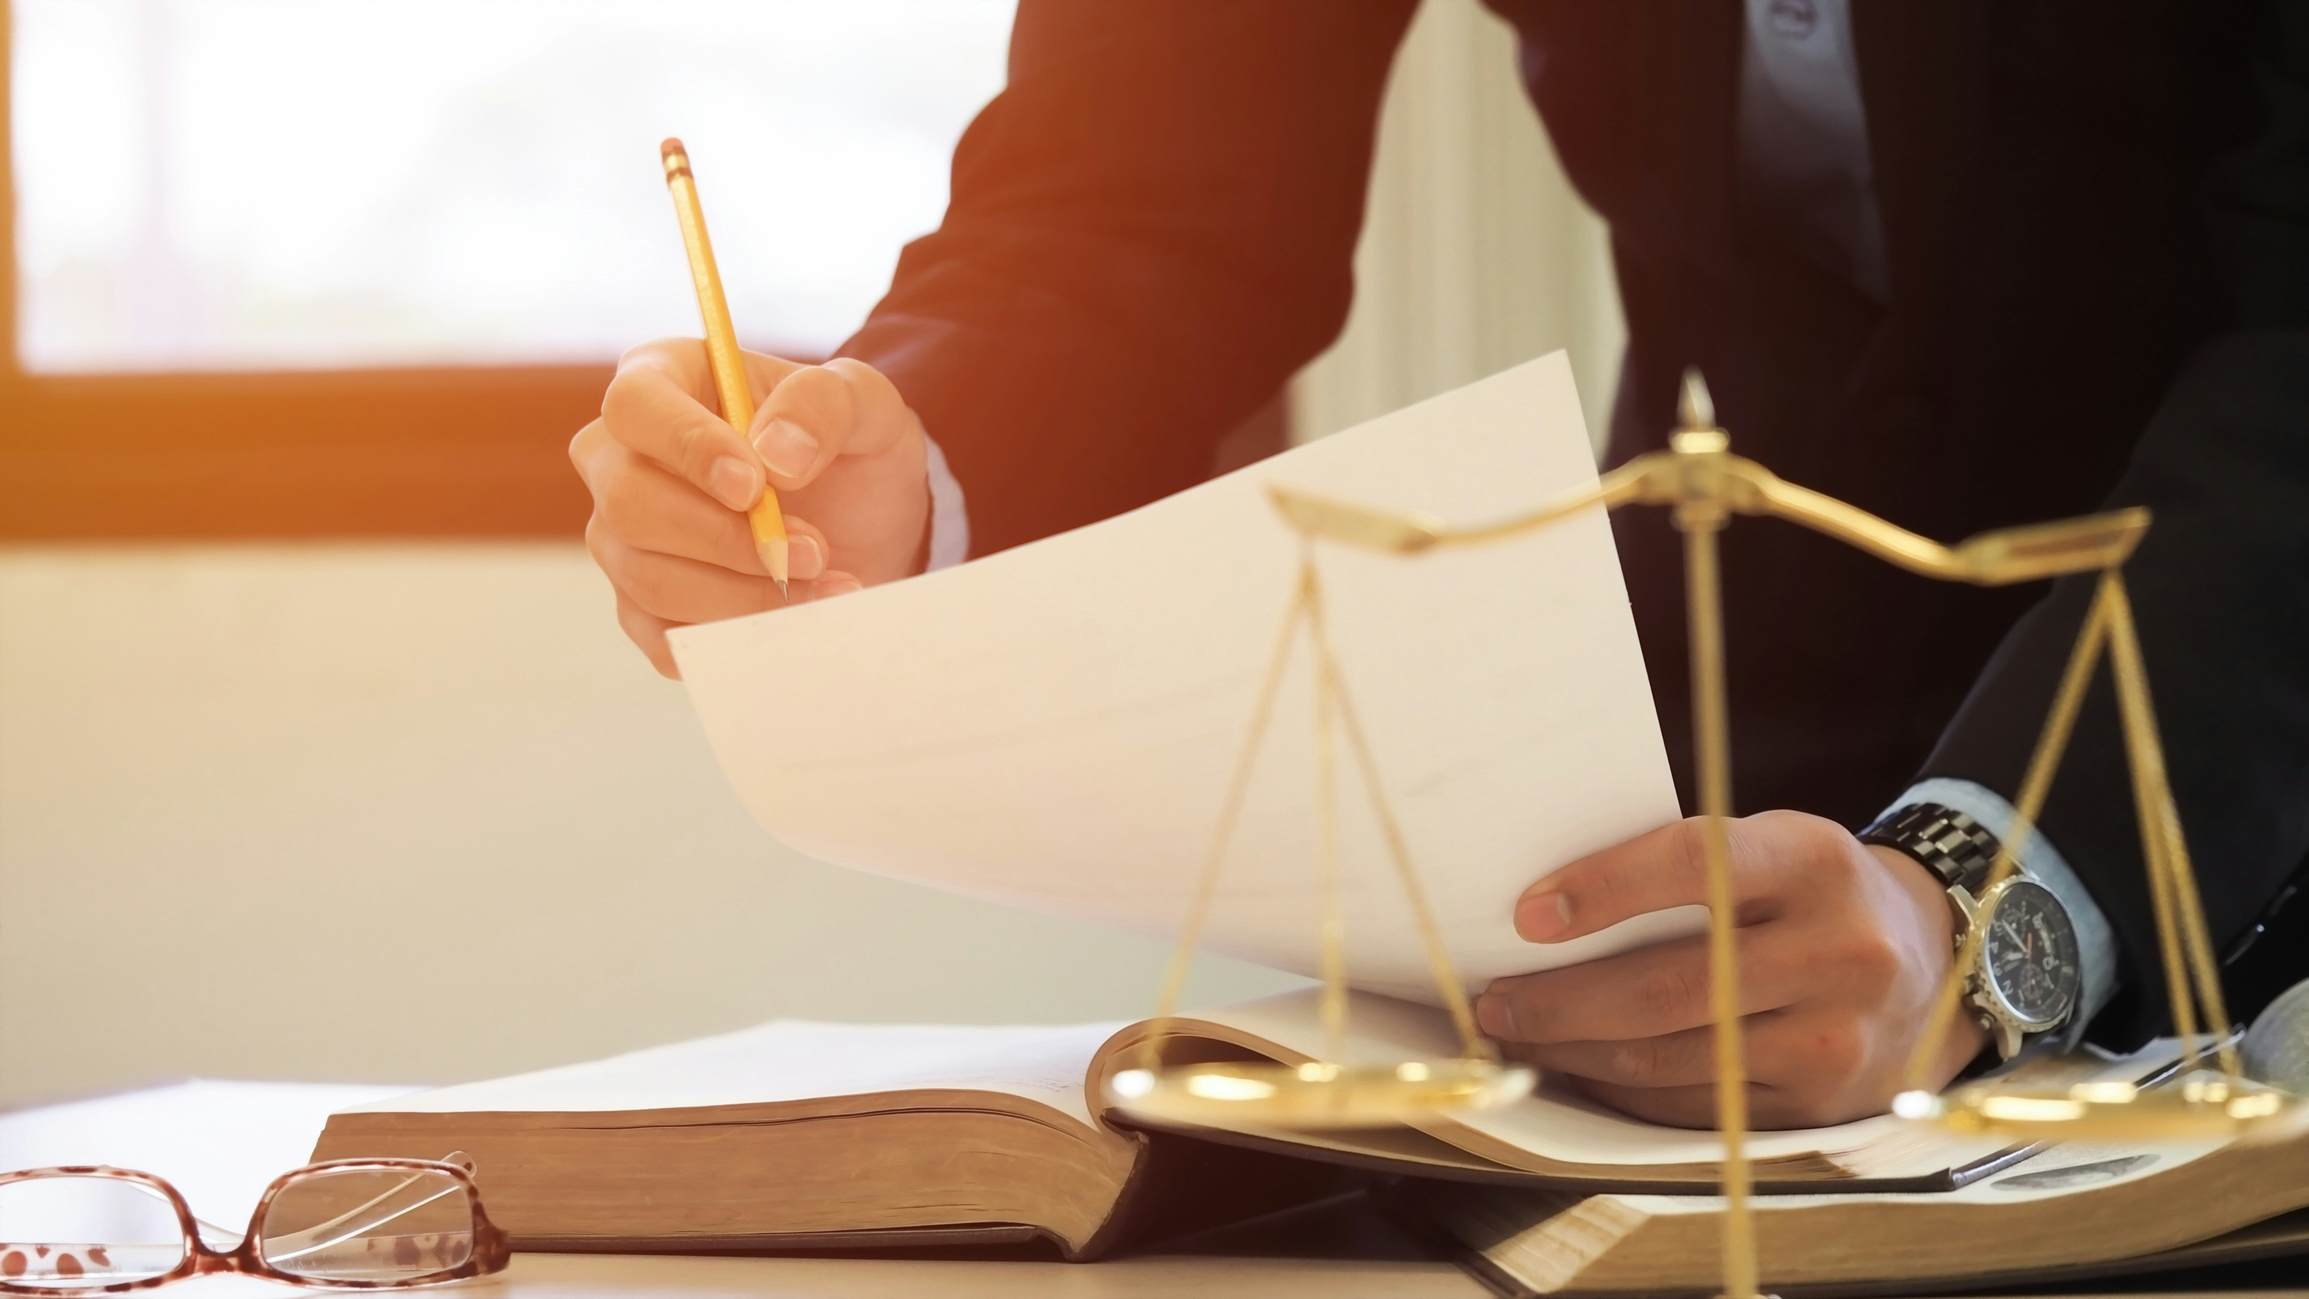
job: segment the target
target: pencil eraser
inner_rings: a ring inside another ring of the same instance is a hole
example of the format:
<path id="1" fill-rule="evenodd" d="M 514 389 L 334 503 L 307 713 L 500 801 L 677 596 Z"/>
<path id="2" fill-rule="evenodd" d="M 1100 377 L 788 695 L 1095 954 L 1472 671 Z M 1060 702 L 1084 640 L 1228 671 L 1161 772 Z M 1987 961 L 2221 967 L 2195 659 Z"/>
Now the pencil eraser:
<path id="1" fill-rule="evenodd" d="M 668 137 L 662 141 L 660 146 L 661 158 L 669 159 L 677 155 L 686 154 L 686 149 L 679 137 Z"/>

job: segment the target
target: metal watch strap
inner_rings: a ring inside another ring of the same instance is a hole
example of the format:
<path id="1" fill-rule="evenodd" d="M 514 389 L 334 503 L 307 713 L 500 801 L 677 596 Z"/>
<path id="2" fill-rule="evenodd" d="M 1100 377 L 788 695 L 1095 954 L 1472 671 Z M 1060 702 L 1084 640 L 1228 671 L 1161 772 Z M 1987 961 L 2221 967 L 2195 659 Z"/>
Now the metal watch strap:
<path id="1" fill-rule="evenodd" d="M 1892 810 L 1857 835 L 1862 842 L 1890 846 L 1910 856 L 1934 872 L 1947 887 L 1975 888 L 1986 876 L 2001 848 L 1998 838 L 1966 813 L 1932 803 L 1915 803 Z"/>

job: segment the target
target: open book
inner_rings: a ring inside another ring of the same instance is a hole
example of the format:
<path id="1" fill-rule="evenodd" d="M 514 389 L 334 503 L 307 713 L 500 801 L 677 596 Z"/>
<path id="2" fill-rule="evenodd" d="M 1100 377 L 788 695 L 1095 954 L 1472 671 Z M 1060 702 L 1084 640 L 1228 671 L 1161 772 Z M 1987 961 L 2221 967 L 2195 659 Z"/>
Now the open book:
<path id="1" fill-rule="evenodd" d="M 1254 1211 L 1262 1191 L 1284 1196 L 1312 1182 L 1314 1170 L 1353 1169 L 1580 1191 L 1690 1191 L 1715 1180 L 1722 1148 L 1715 1134 L 1662 1128 L 1547 1092 L 1500 1111 L 1424 1119 L 1416 1128 L 1324 1133 L 1167 1133 L 1132 1129 L 1101 1109 L 1102 1078 L 1139 1062 L 1150 1024 L 993 1028 L 864 1026 L 779 1022 L 744 1031 L 521 1076 L 397 1098 L 335 1114 L 319 1140 L 314 1158 L 471 1152 L 489 1210 L 524 1249 L 790 1248 L 1048 1237 L 1071 1257 L 1089 1257 L 1149 1232 L 1152 1215 L 1187 1204 L 1219 1216 Z M 2008 1163 L 2020 1153 L 1874 1119 L 1835 1128 L 1755 1134 L 1749 1148 L 1766 1190 L 1819 1188 L 1946 1189 Z M 1184 1019 L 1164 1045 L 1171 1058 L 1308 1060 L 1322 1038 L 1311 989 Z M 1361 993 L 1352 1007 L 1348 1060 L 1389 1060 L 1449 1053 L 1449 1027 L 1427 1008 Z"/>

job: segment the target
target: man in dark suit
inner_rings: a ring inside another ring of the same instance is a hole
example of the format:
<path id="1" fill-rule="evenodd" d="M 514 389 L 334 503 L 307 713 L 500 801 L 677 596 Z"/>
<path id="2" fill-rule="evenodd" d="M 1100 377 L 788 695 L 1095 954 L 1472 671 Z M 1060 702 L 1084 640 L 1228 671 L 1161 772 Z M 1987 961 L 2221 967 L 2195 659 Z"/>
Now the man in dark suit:
<path id="1" fill-rule="evenodd" d="M 1613 461 L 1659 445 L 1683 366 L 1702 367 L 1739 448 L 1782 474 L 1937 537 L 2136 502 L 2158 521 L 2128 570 L 2175 790 L 2240 1014 L 2309 972 L 2301 933 L 2309 902 L 2286 906 L 2309 858 L 2309 5 L 2231 1 L 1759 0 L 1663 4 L 1490 0 L 1521 38 L 1523 76 L 1576 186 L 1607 217 L 1630 337 L 1611 432 Z M 695 342 L 637 348 L 571 450 L 599 504 L 588 538 L 620 594 L 620 622 L 663 671 L 665 628 L 770 606 L 737 513 L 773 481 L 795 515 L 802 596 L 828 595 L 1089 522 L 1191 484 L 1210 472 L 1216 441 L 1333 338 L 1345 317 L 1378 101 L 1415 0 L 1023 0 L 1007 87 L 962 139 L 944 225 L 906 250 L 888 297 L 826 367 L 755 358 L 768 400 L 744 437 L 711 417 Z M 1822 1122 L 1880 1109 L 1917 1034 L 1918 1013 L 1968 923 L 1988 926 L 1963 1028 L 1935 1064 L 1935 1082 L 2034 1039 L 2130 1042 L 2167 1026 L 2153 922 L 2106 678 L 2095 688 L 2040 829 L 2015 849 L 2038 893 L 1983 920 L 1955 906 L 2012 822 L 2010 799 L 2089 594 L 2081 582 L 1993 592 L 1912 579 L 1802 530 L 1762 522 L 1735 530 L 1724 555 L 1738 806 L 1773 809 L 1734 827 L 1754 1108 L 1762 1123 Z M 1629 1111 L 1678 1123 L 1708 1120 L 1706 974 L 1689 942 L 1498 984 L 1479 1003 L 1487 1031 Z M 1525 896 L 1518 927 L 1549 942 L 1699 895 L 1688 822 L 1564 868 Z M 1671 754 L 1689 752 L 1678 552 L 1660 519 L 1633 515 L 1616 526 Z"/>

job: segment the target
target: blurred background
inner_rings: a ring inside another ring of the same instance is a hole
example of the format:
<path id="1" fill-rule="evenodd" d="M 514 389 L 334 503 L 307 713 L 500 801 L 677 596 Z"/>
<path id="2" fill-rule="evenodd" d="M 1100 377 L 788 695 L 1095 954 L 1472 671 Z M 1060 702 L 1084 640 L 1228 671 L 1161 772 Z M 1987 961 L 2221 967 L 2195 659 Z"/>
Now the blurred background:
<path id="1" fill-rule="evenodd" d="M 697 326 L 654 146 L 669 133 L 692 146 L 740 328 L 751 347 L 808 357 L 836 346 L 878 298 L 902 243 L 938 222 L 952 142 L 1003 80 L 1010 0 L 426 0 L 365 7 L 280 0 L 15 0 L 1 5 L 0 402 L 0 1107 L 192 1076 L 426 1083 L 508 1072 L 779 1018 L 996 1022 L 1135 1017 L 1149 1009 L 1165 944 L 1008 912 L 822 866 L 784 851 L 747 819 L 714 767 L 679 686 L 658 679 L 615 629 L 609 592 L 578 541 L 587 505 L 563 454 L 624 346 Z M 1393 73 L 1349 331 L 1269 416 L 1314 437 L 1549 350 L 1569 348 L 1592 426 L 1601 426 L 1622 340 L 1600 226 L 1566 187 L 1515 79 L 1508 34 L 1472 0 L 1428 0 Z M 1211 1001 L 1287 987 L 1285 975 L 1206 958 L 1193 995 Z"/>

